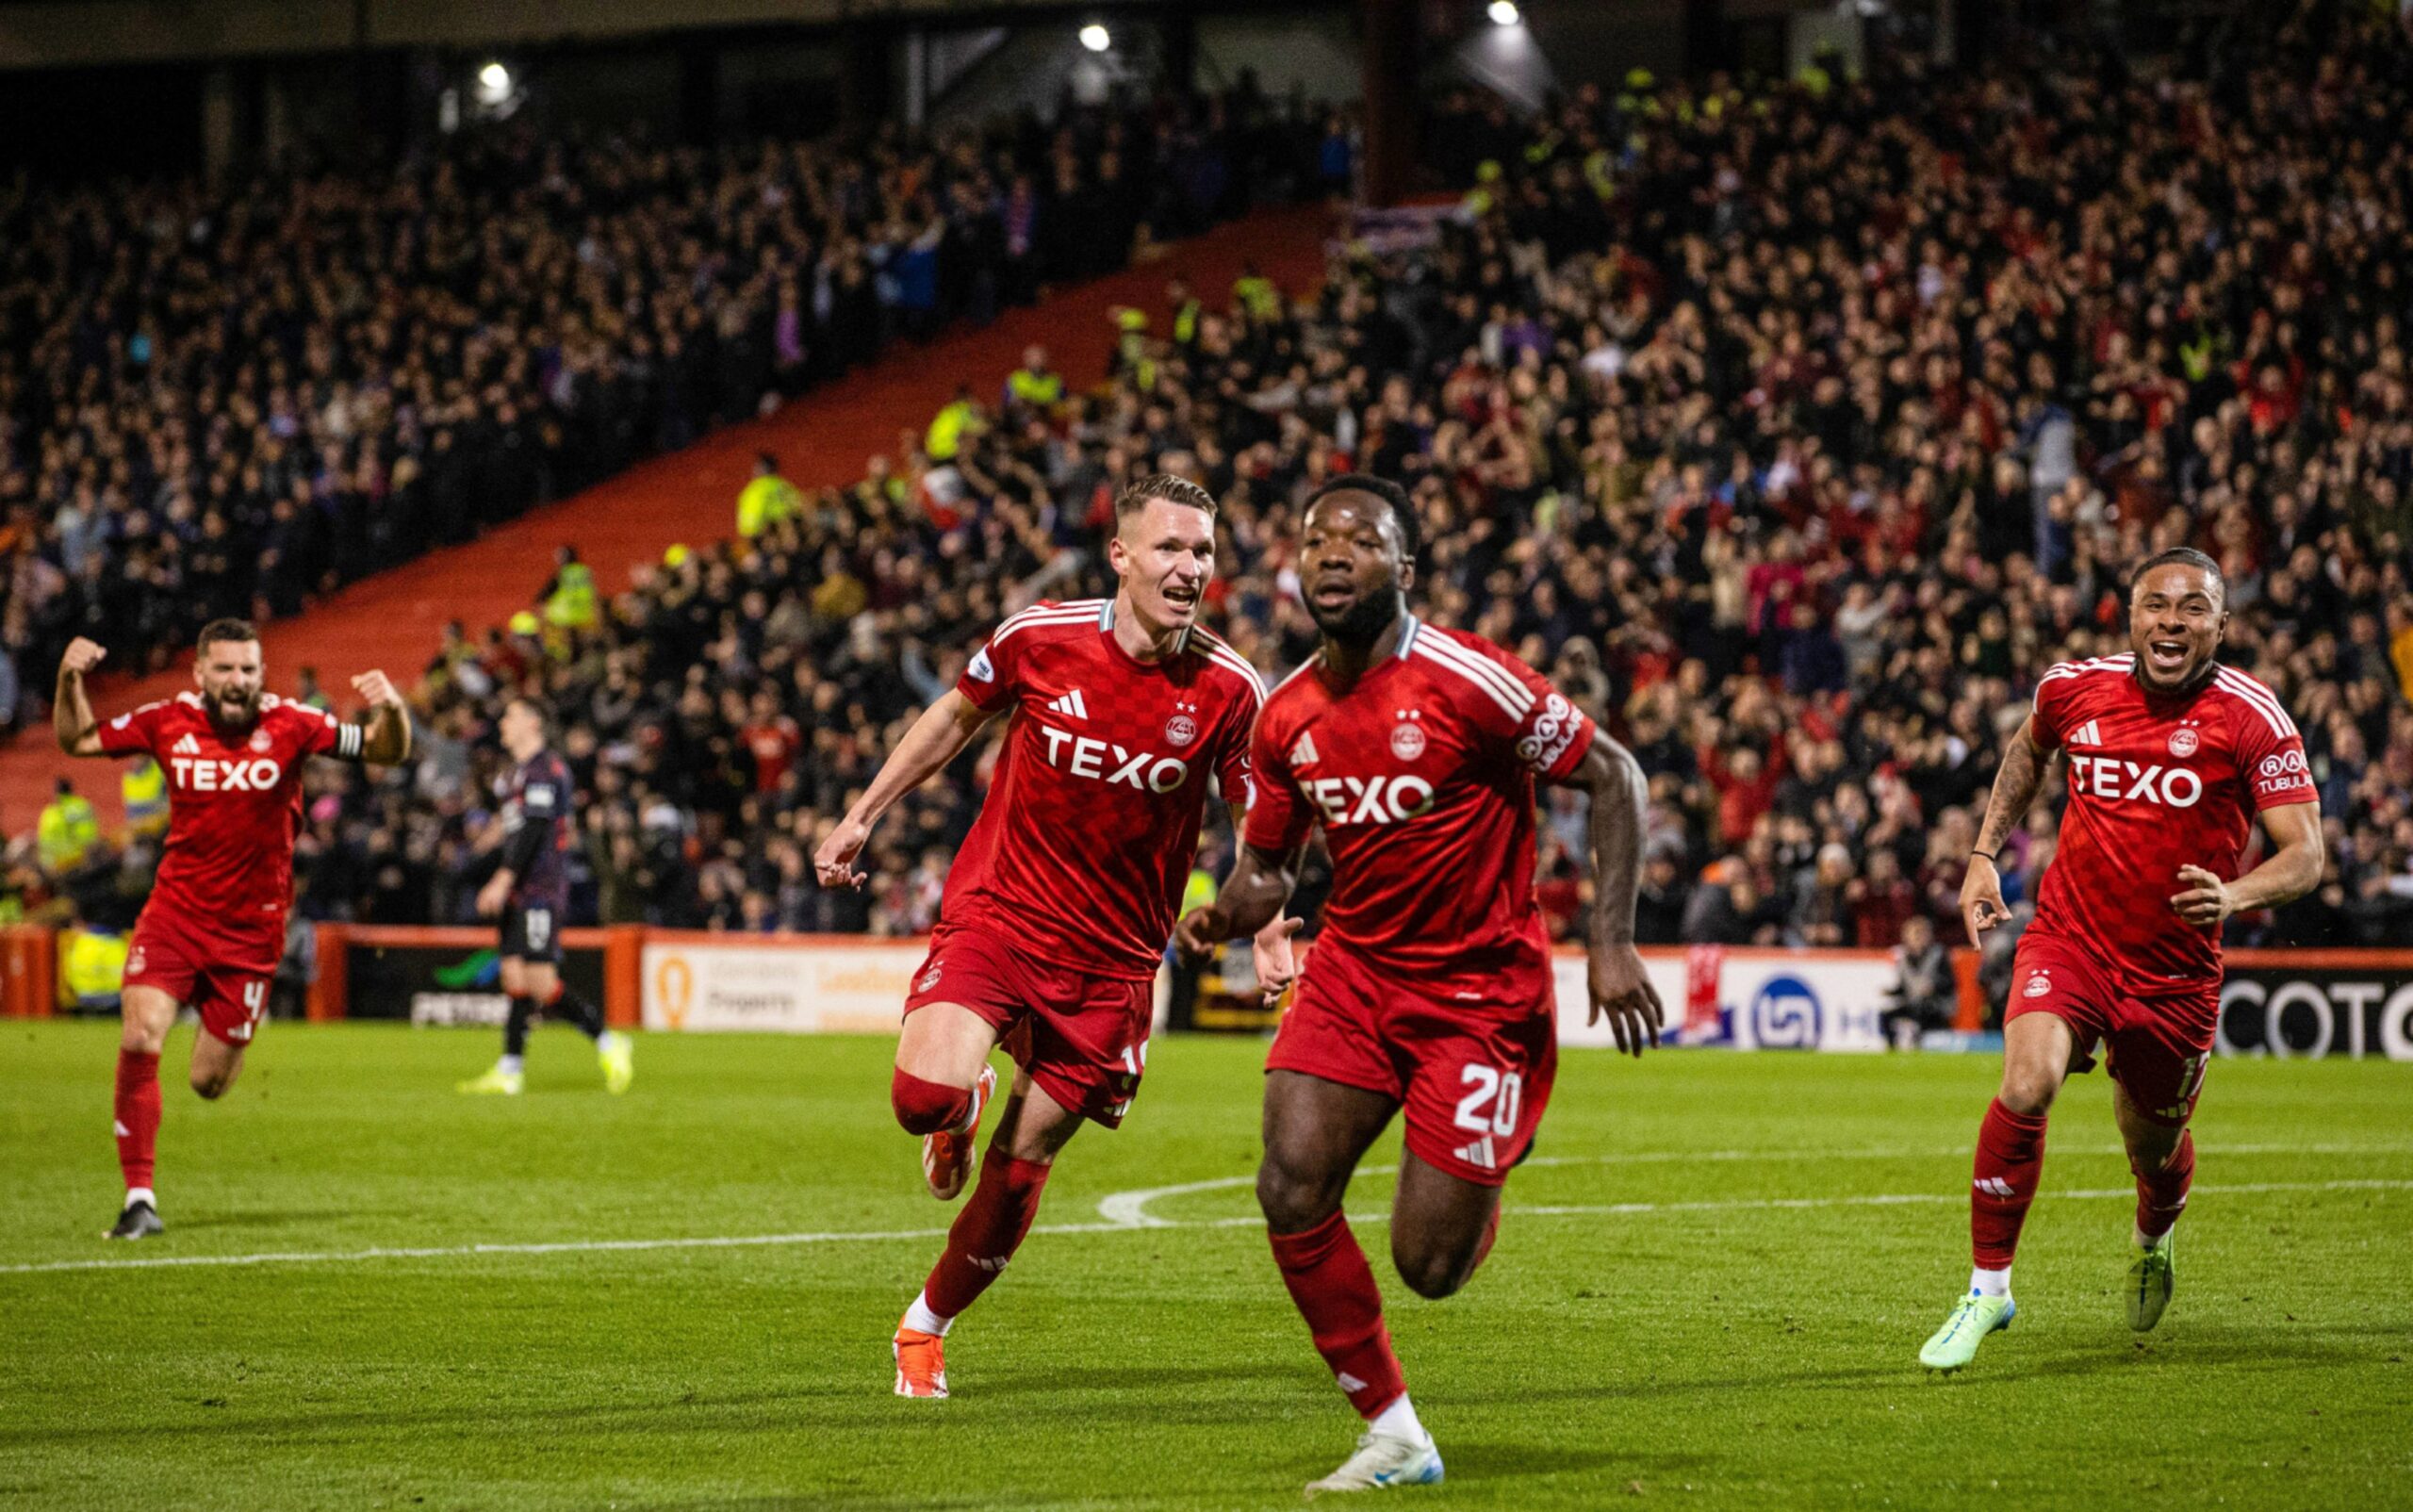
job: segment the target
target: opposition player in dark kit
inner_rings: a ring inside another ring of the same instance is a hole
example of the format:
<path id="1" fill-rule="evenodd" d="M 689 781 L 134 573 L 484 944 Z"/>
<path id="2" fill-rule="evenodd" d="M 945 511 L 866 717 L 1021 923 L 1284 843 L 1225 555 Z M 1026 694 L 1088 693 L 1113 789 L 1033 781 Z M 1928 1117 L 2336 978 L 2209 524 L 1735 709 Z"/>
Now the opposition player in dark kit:
<path id="1" fill-rule="evenodd" d="M 125 1192 L 119 1219 L 107 1238 L 139 1241 L 164 1231 L 154 1189 L 156 1133 L 162 1114 L 156 1067 L 166 1038 L 183 1006 L 195 1008 L 201 1024 L 189 1068 L 191 1087 L 212 1100 L 233 1086 L 266 1009 L 271 983 L 284 952 L 295 840 L 302 822 L 303 770 L 312 755 L 379 764 L 398 764 L 410 753 L 410 724 L 402 698 L 381 670 L 352 679 L 372 714 L 366 727 L 266 692 L 259 637 L 244 621 L 217 620 L 198 637 L 194 690 L 99 722 L 89 701 L 84 679 L 107 654 L 101 645 L 80 636 L 69 644 L 58 671 L 53 723 L 61 749 L 77 756 L 150 755 L 166 774 L 170 824 L 150 896 L 130 938 L 122 998 L 123 1032 L 117 1068 L 114 1126 Z"/>
<path id="2" fill-rule="evenodd" d="M 531 698 L 510 699 L 499 723 L 499 735 L 516 765 L 503 785 L 501 860 L 475 899 L 481 916 L 500 916 L 500 977 L 508 1003 L 503 1054 L 486 1073 L 459 1086 L 468 1094 L 518 1095 L 524 1087 L 523 1055 L 532 1021 L 539 1013 L 571 1021 L 594 1043 L 607 1088 L 614 1094 L 625 1092 L 632 1081 L 632 1047 L 629 1035 L 606 1029 L 601 1008 L 570 990 L 560 977 L 560 931 L 567 905 L 568 881 L 565 859 L 575 839 L 574 781 L 567 764 L 549 745 L 545 711 Z"/>
<path id="3" fill-rule="evenodd" d="M 1368 1427 L 1352 1456 L 1309 1493 L 1439 1482 L 1443 1461 L 1411 1405 L 1372 1274 L 1342 1213 L 1342 1197 L 1365 1150 L 1403 1108 L 1406 1138 L 1390 1226 L 1392 1257 L 1403 1280 L 1426 1298 L 1447 1297 L 1471 1279 L 1496 1235 L 1502 1185 L 1529 1149 L 1551 1090 L 1557 1058 L 1556 994 L 1547 930 L 1533 894 L 1537 781 L 1587 790 L 1595 887 L 1588 962 L 1592 1022 L 1607 1017 L 1620 1048 L 1636 1055 L 1658 1040 L 1662 1010 L 1633 943 L 1646 785 L 1634 758 L 1523 662 L 1481 637 L 1426 624 L 1408 612 L 1414 519 L 1404 492 L 1387 481 L 1351 474 L 1329 481 L 1309 500 L 1299 567 L 1303 593 L 1323 636 L 1321 650 L 1269 697 L 1253 747 L 1258 787 L 1238 862 L 1217 902 L 1184 917 L 1176 940 L 1190 954 L 1259 929 L 1288 903 L 1311 828 L 1321 826 L 1333 865 L 1332 890 L 1295 1000 L 1269 1052 L 1258 1191 L 1278 1267 L 1321 1356 Z"/>

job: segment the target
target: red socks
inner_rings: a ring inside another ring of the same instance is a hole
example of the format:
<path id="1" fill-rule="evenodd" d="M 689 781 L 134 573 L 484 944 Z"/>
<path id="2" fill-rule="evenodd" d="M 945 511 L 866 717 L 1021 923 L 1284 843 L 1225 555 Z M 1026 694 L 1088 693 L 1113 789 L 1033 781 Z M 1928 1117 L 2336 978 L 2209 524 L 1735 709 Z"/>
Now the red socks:
<path id="1" fill-rule="evenodd" d="M 159 1055 L 121 1049 L 117 1061 L 114 1101 L 115 1135 L 126 1189 L 150 1189 L 154 1183 L 156 1138 L 161 1116 L 162 1100 L 157 1076 Z"/>
<path id="2" fill-rule="evenodd" d="M 928 1081 L 898 1069 L 894 1072 L 892 1083 L 892 1102 L 898 1123 L 908 1133 L 927 1135 L 958 1128 L 970 1114 L 973 1093 L 971 1087 L 958 1088 Z"/>
<path id="3" fill-rule="evenodd" d="M 2191 1131 L 2183 1131 L 2167 1166 L 2158 1173 L 2132 1168 L 2136 1175 L 2138 1196 L 2136 1219 L 2137 1231 L 2148 1239 L 2157 1239 L 2171 1230 L 2187 1203 L 2195 1163 Z"/>
<path id="4" fill-rule="evenodd" d="M 945 1250 L 926 1282 L 924 1296 L 930 1311 L 949 1320 L 965 1310 L 1000 1274 L 1030 1228 L 1051 1167 L 1047 1164 L 992 1155 L 983 1160 L 974 1192 L 951 1227 Z M 969 1109 L 969 1092 L 956 1093 L 962 1101 L 958 1116 Z M 899 1072 L 898 1084 L 910 1079 Z"/>
<path id="5" fill-rule="evenodd" d="M 1984 1270 L 2002 1270 L 2011 1266 L 2021 1227 L 2036 1193 L 2044 1149 L 2045 1116 L 2012 1113 L 1998 1099 L 1991 1102 L 1981 1124 L 1975 1157 L 1971 1216 L 1974 1265 Z"/>
<path id="6" fill-rule="evenodd" d="M 1342 1213 L 1337 1210 L 1323 1223 L 1300 1234 L 1271 1234 L 1272 1248 L 1292 1299 L 1310 1328 L 1315 1346 L 1356 1410 L 1369 1421 L 1406 1393 L 1403 1374 L 1390 1344 L 1378 1289 L 1368 1263 Z"/>

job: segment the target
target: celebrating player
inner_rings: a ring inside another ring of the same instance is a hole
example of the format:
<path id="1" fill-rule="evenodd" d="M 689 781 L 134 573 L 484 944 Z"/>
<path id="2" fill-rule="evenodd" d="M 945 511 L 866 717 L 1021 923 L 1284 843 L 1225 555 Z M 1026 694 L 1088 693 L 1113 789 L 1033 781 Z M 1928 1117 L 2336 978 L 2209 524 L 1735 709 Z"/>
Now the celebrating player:
<path id="1" fill-rule="evenodd" d="M 2008 915 L 1994 861 L 2008 833 L 2027 816 L 2052 751 L 2067 751 L 2068 798 L 2058 847 L 2043 879 L 2036 915 L 2017 944 L 2007 1020 L 2004 1076 L 1979 1127 L 1972 1193 L 1973 1274 L 1969 1290 L 1919 1353 L 1922 1364 L 1947 1372 L 1969 1364 L 1982 1340 L 2016 1316 L 2009 1281 L 2017 1240 L 2041 1174 L 2047 1111 L 2067 1075 L 2091 1068 L 2097 1044 L 2106 1049 L 2116 1117 L 2136 1179 L 2135 1246 L 2124 1295 L 2132 1329 L 2153 1329 L 2172 1296 L 2174 1226 L 2187 1201 L 2195 1158 L 2187 1126 L 2201 1090 L 2220 1015 L 2220 927 L 2234 912 L 2279 906 L 2315 888 L 2323 868 L 2318 801 L 2298 732 L 2274 695 L 2257 680 L 2214 661 L 2226 624 L 2225 583 L 2210 557 L 2181 548 L 2148 559 L 2131 583 L 2130 653 L 2052 666 L 2038 682 L 2032 713 L 2007 748 L 1959 901 L 1973 944 Z M 2257 812 L 2275 847 L 2253 872 L 2238 875 Z"/>
<path id="2" fill-rule="evenodd" d="M 1407 1131 L 1390 1226 L 1393 1263 L 1414 1291 L 1437 1299 L 1463 1288 L 1486 1257 L 1497 1229 L 1501 1184 L 1527 1152 L 1551 1093 L 1556 1062 L 1555 992 L 1545 927 L 1534 897 L 1535 779 L 1586 788 L 1596 887 L 1588 955 L 1592 1022 L 1607 1016 L 1619 1047 L 1636 1055 L 1658 1039 L 1661 1007 L 1632 943 L 1646 783 L 1633 757 L 1518 659 L 1479 637 L 1422 624 L 1404 608 L 1413 579 L 1412 516 L 1404 492 L 1385 480 L 1349 474 L 1327 482 L 1309 501 L 1299 569 L 1322 648 L 1268 698 L 1253 747 L 1260 782 L 1240 854 L 1218 901 L 1183 918 L 1176 940 L 1190 953 L 1262 928 L 1289 900 L 1311 825 L 1321 824 L 1334 872 L 1321 935 L 1269 1057 L 1257 1191 L 1284 1281 L 1342 1390 L 1370 1425 L 1353 1455 L 1310 1493 L 1440 1481 L 1444 1466 L 1408 1398 L 1373 1276 L 1341 1210 L 1342 1197 L 1362 1154 L 1403 1106 Z"/>
<path id="3" fill-rule="evenodd" d="M 510 699 L 500 721 L 501 741 L 517 764 L 506 784 L 501 820 L 502 859 L 475 899 L 480 916 L 501 916 L 500 974 L 509 1002 L 502 1056 L 485 1074 L 459 1085 L 465 1093 L 517 1095 L 524 1086 L 523 1059 L 531 1020 L 539 1011 L 566 1016 L 594 1042 L 609 1092 L 625 1093 L 632 1078 L 632 1050 L 628 1035 L 606 1029 L 601 1008 L 570 990 L 560 978 L 560 928 L 566 908 L 568 882 L 563 857 L 572 843 L 573 779 L 566 762 L 548 747 L 546 714 L 533 699 L 523 696 Z"/>
<path id="4" fill-rule="evenodd" d="M 57 677 L 53 722 L 61 749 L 77 756 L 152 755 L 169 774 L 170 824 L 153 890 L 130 938 L 123 995 L 123 1033 L 116 1076 L 115 1131 L 126 1192 L 120 1217 L 107 1238 L 138 1241 L 164 1231 L 153 1188 L 156 1137 L 162 1110 L 156 1066 L 181 1005 L 195 1007 L 203 1028 L 192 1049 L 189 1080 L 198 1095 L 215 1100 L 233 1085 L 267 1005 L 269 986 L 284 951 L 295 837 L 301 824 L 304 760 L 315 754 L 380 764 L 400 763 L 411 749 L 410 725 L 402 699 L 383 672 L 372 670 L 352 680 L 372 713 L 366 727 L 264 692 L 261 648 L 251 625 L 222 618 L 203 628 L 194 670 L 198 688 L 98 723 L 87 697 L 84 678 L 107 654 L 101 645 L 78 636 L 66 649 Z"/>
<path id="5" fill-rule="evenodd" d="M 924 1139 L 924 1175 L 942 1201 L 959 1194 L 973 1159 L 973 1137 L 996 1080 L 987 1058 L 1003 1040 L 1020 1067 L 971 1199 L 952 1227 L 944 1252 L 894 1337 L 898 1395 L 946 1397 L 944 1339 L 953 1322 L 1000 1274 L 1030 1226 L 1053 1159 L 1085 1118 L 1113 1128 L 1123 1120 L 1145 1068 L 1152 990 L 1201 828 L 1209 772 L 1239 817 L 1250 797 L 1249 731 L 1264 694 L 1249 664 L 1194 622 L 1213 568 L 1215 501 L 1201 487 L 1162 474 L 1133 484 L 1119 496 L 1108 558 L 1121 583 L 1113 600 L 1041 604 L 1004 620 L 952 689 L 921 716 L 815 854 L 822 886 L 861 884 L 855 863 L 878 820 L 898 799 L 944 767 L 997 714 L 1013 713 L 988 797 L 950 872 L 930 949 L 908 995 L 891 1093 L 899 1124 Z M 1256 945 L 1260 983 L 1271 993 L 1289 984 L 1292 923 L 1269 919 Z"/>

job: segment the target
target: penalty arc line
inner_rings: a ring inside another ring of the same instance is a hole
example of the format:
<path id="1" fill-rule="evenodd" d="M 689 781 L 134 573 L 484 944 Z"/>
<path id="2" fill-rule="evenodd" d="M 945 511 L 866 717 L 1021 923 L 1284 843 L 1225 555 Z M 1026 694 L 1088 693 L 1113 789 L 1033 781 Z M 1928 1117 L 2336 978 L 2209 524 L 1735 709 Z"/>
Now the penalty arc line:
<path id="1" fill-rule="evenodd" d="M 944 1239 L 946 1228 L 911 1230 L 808 1232 L 781 1234 L 369 1248 L 329 1252 L 300 1251 L 213 1256 L 165 1256 L 0 1265 L 0 1274 L 289 1264 L 355 1263 L 373 1260 L 642 1252 Z M 1510 1215 L 1539 1217 L 1593 1216 L 1943 1204 L 1958 1204 L 1967 1199 L 1960 1192 L 1921 1192 L 1845 1196 L 1505 1207 Z M 2413 1190 L 2413 1179 L 2340 1179 L 2325 1181 L 2198 1185 L 2193 1192 L 2212 1195 L 2282 1192 Z M 1189 1221 L 1157 1220 L 1149 1224 L 1094 1223 L 1036 1225 L 1033 1234 L 1085 1234 L 1151 1232 L 1171 1228 L 1213 1229 L 1262 1226 L 1262 1219 L 1252 1215 Z M 2133 1199 L 2134 1187 L 2057 1191 L 2046 1195 L 2062 1200 Z M 1353 1224 L 1387 1223 L 1387 1213 L 1350 1214 Z"/>

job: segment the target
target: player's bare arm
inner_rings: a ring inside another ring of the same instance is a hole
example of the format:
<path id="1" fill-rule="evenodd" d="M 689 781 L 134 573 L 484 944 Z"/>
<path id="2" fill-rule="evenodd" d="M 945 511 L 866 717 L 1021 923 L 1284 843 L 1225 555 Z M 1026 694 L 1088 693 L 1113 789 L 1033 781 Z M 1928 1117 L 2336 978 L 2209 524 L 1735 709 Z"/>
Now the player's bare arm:
<path id="1" fill-rule="evenodd" d="M 1254 967 L 1262 1001 L 1272 1005 L 1297 980 L 1298 971 L 1293 946 L 1294 938 L 1304 925 L 1304 919 L 1284 916 L 1277 911 L 1275 917 L 1255 934 L 1252 946 Z M 1229 807 L 1234 836 L 1244 834 L 1246 806 L 1236 802 Z"/>
<path id="2" fill-rule="evenodd" d="M 2032 715 L 2005 745 L 1991 797 L 1960 894 L 1959 904 L 1972 947 L 1980 945 L 1981 934 L 2008 920 L 2010 910 L 2002 895 L 1994 859 L 2011 831 L 2025 820 L 2041 786 L 2050 756 L 2035 742 Z"/>
<path id="3" fill-rule="evenodd" d="M 2277 805 L 2262 813 L 2261 821 L 2275 848 L 2250 872 L 2225 884 L 2212 872 L 2192 864 L 2180 867 L 2177 879 L 2185 889 L 2170 898 L 2172 908 L 2192 926 L 2217 929 L 2231 914 L 2284 905 L 2306 895 L 2319 885 L 2324 867 L 2323 845 L 2318 802 Z"/>
<path id="4" fill-rule="evenodd" d="M 412 748 L 412 731 L 407 707 L 400 692 L 382 670 L 373 669 L 352 679 L 353 689 L 371 706 L 371 715 L 361 748 L 360 760 L 369 764 L 392 765 L 407 760 Z"/>
<path id="5" fill-rule="evenodd" d="M 853 865 L 878 821 L 894 803 L 951 764 L 993 715 L 951 688 L 927 709 L 898 743 L 862 795 L 816 850 L 814 861 L 820 886 L 859 886 L 867 879 Z"/>
<path id="6" fill-rule="evenodd" d="M 64 654 L 57 674 L 54 703 L 54 730 L 61 749 L 72 756 L 97 756 L 102 754 L 98 720 L 90 704 L 85 686 L 85 676 L 107 657 L 106 649 L 90 639 L 79 636 L 71 641 Z"/>
<path id="7" fill-rule="evenodd" d="M 1634 945 L 1634 920 L 1647 808 L 1647 781 L 1636 759 L 1620 743 L 1600 733 L 1568 783 L 1590 794 L 1589 834 L 1594 867 L 1594 893 L 1588 945 L 1590 1023 L 1609 1020 L 1618 1050 L 1637 1057 L 1659 1041 L 1663 1008 Z"/>
<path id="8" fill-rule="evenodd" d="M 1281 854 L 1243 843 L 1232 872 L 1213 903 L 1190 912 L 1176 924 L 1174 939 L 1177 947 L 1187 959 L 1203 959 L 1226 940 L 1256 936 L 1271 927 L 1298 922 L 1282 920 L 1281 913 L 1297 885 L 1305 851 L 1304 846 Z"/>

